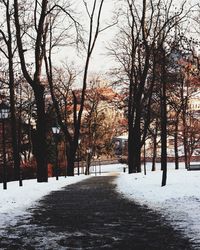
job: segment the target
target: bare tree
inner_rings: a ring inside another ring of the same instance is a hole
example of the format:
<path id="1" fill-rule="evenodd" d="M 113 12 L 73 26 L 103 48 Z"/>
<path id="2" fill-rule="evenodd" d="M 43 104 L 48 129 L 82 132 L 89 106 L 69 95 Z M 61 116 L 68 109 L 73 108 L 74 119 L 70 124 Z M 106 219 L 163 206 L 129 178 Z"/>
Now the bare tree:
<path id="1" fill-rule="evenodd" d="M 15 96 L 15 80 L 14 65 L 15 61 L 14 57 L 16 50 L 16 41 L 14 37 L 13 36 L 13 17 L 12 19 L 13 11 L 13 6 L 11 5 L 9 0 L 5 1 L 2 1 L 1 4 L 4 11 L 5 9 L 5 20 L 2 20 L 2 22 L 5 22 L 5 29 L 1 28 L 0 31 L 1 46 L 0 51 L 3 56 L 4 56 L 8 63 L 8 80 L 10 99 L 11 122 L 12 132 L 12 146 L 13 150 L 14 168 L 14 178 L 15 180 L 19 180 L 19 185 L 22 186 L 22 181 L 20 171 L 20 154 L 18 137 L 17 132 L 18 128 L 17 127 L 16 113 Z M 7 82 L 7 79 L 3 79 L 6 80 Z"/>
<path id="2" fill-rule="evenodd" d="M 56 9 L 56 14 L 62 11 L 65 15 L 71 19 L 73 19 L 68 11 L 69 5 L 67 2 L 64 6 L 59 5 L 59 2 L 54 2 L 50 3 L 46 0 L 40 0 L 42 1 L 35 0 L 33 3 L 29 2 L 20 3 L 16 0 L 14 2 L 14 12 L 16 33 L 18 50 L 21 66 L 22 71 L 25 78 L 29 84 L 32 88 L 34 93 L 37 113 L 36 126 L 36 138 L 35 142 L 37 143 L 36 150 L 37 172 L 37 178 L 38 182 L 45 182 L 48 180 L 47 171 L 46 138 L 46 125 L 45 102 L 45 83 L 42 70 L 44 58 L 44 49 L 47 41 L 46 40 L 48 29 L 48 21 L 54 13 Z M 28 56 L 30 61 L 31 55 L 26 56 L 25 57 L 25 52 L 28 53 L 33 52 L 33 59 L 32 63 L 34 66 L 34 72 L 30 72 L 27 66 Z M 23 32 L 26 27 L 27 29 L 25 33 Z"/>
<path id="3" fill-rule="evenodd" d="M 170 48 L 173 41 L 172 37 L 174 36 L 177 25 L 184 21 L 190 10 L 185 10 L 186 1 L 181 2 L 178 12 L 173 5 L 173 1 L 143 1 L 140 5 L 133 1 L 127 0 L 127 9 L 123 14 L 119 33 L 113 46 L 110 51 L 120 65 L 119 72 L 122 79 L 127 82 L 129 86 L 128 118 L 129 122 L 128 127 L 129 131 L 128 150 L 128 157 L 129 173 L 141 171 L 141 148 L 145 140 L 147 134 L 148 128 L 152 124 L 151 113 L 151 109 L 156 95 L 160 97 L 161 117 L 161 161 L 163 172 L 162 186 L 166 185 L 167 169 L 167 87 L 168 59 L 171 52 Z M 160 89 L 159 93 L 156 89 Z"/>
<path id="4" fill-rule="evenodd" d="M 104 0 L 101 0 L 98 5 L 98 1 L 94 0 L 93 3 L 91 12 L 90 12 L 86 1 L 83 1 L 88 15 L 89 21 L 89 29 L 88 40 L 86 44 L 85 43 L 86 51 L 85 62 L 83 70 L 83 74 L 81 91 L 72 91 L 73 115 L 73 128 L 69 127 L 68 124 L 64 123 L 62 119 L 61 112 L 59 107 L 59 103 L 55 95 L 53 85 L 52 59 L 52 53 L 51 38 L 50 41 L 50 45 L 45 57 L 46 72 L 47 72 L 53 103 L 56 111 L 58 122 L 65 136 L 65 139 L 68 145 L 66 150 L 67 158 L 67 176 L 74 176 L 74 165 L 75 157 L 78 145 L 78 140 L 80 136 L 81 121 L 84 108 L 86 89 L 87 89 L 88 71 L 91 58 L 99 33 L 105 29 L 100 29 L 100 22 Z"/>

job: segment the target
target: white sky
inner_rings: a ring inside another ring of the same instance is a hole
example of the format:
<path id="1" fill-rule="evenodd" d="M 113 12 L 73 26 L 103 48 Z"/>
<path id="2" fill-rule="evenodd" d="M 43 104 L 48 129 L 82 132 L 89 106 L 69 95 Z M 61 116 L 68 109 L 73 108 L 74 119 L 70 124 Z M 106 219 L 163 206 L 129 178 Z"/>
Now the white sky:
<path id="1" fill-rule="evenodd" d="M 107 56 L 107 52 L 106 47 L 111 39 L 113 39 L 115 32 L 114 33 L 115 28 L 113 27 L 111 28 L 106 30 L 99 34 L 92 56 L 92 60 L 91 60 L 89 68 L 90 72 L 97 72 L 101 71 L 104 72 L 111 68 L 112 64 L 112 59 Z M 107 25 L 112 23 L 113 11 L 114 13 L 115 0 L 105 0 L 103 6 L 100 24 L 101 24 L 101 28 L 105 28 Z M 59 59 L 62 59 L 64 61 L 70 62 L 70 60 L 75 61 L 75 63 L 82 65 L 85 59 L 83 56 L 82 61 L 80 57 L 78 57 L 74 49 L 73 48 L 69 49 L 69 48 L 65 49 L 65 47 L 59 54 Z M 76 12 L 80 14 L 80 20 L 78 20 L 81 24 L 85 23 L 85 29 L 89 29 L 89 20 L 83 1 L 79 1 L 74 4 Z M 89 11 L 91 11 L 93 2 L 93 0 L 87 0 L 86 2 L 88 3 Z"/>
<path id="2" fill-rule="evenodd" d="M 108 44 L 114 37 L 117 31 L 117 27 L 115 26 L 101 33 L 98 38 L 97 43 L 94 50 L 92 55 L 92 59 L 89 67 L 90 71 L 98 72 L 100 71 L 105 73 L 110 69 L 111 69 L 114 63 L 113 59 L 107 55 L 108 51 L 106 50 L 106 46 L 108 46 Z M 105 23 L 109 23 L 113 22 L 111 20 L 114 14 L 114 10 L 118 8 L 122 2 L 126 2 L 127 1 L 105 0 L 103 7 L 101 19 L 101 27 L 105 27 Z M 87 17 L 86 11 L 84 6 L 83 1 L 79 1 L 75 3 L 75 8 L 77 12 L 82 13 L 81 18 L 82 16 L 82 20 L 80 20 L 83 24 L 84 22 L 87 28 L 89 24 L 89 20 Z M 70 54 L 68 53 L 66 59 L 71 60 L 69 59 L 76 60 L 76 62 L 82 61 L 76 56 L 74 58 L 74 53 Z M 188 0 L 188 5 L 193 5 L 199 2 L 198 0 Z M 178 7 L 183 1 L 175 0 L 173 2 L 174 6 Z M 93 0 L 85 0 L 88 4 L 90 10 L 93 3 Z M 136 0 L 136 3 L 140 3 L 140 1 Z M 63 53 L 63 58 L 65 57 L 65 53 Z"/>
<path id="3" fill-rule="evenodd" d="M 102 166 L 102 171 L 114 171 L 120 173 L 116 180 L 117 187 L 117 191 L 129 199 L 132 199 L 137 202 L 161 213 L 175 229 L 179 229 L 193 240 L 200 248 L 200 218 L 199 214 L 200 194 L 200 171 L 188 171 L 184 169 L 184 164 L 181 164 L 181 170 L 174 170 L 174 163 L 168 164 L 168 173 L 167 184 L 165 187 L 161 187 L 161 176 L 160 165 L 157 163 L 157 171 L 151 172 L 151 164 L 147 163 L 147 174 L 145 177 L 144 173 L 132 174 L 123 173 L 123 168 L 125 165 L 117 164 L 119 165 Z M 81 175 L 79 176 L 65 178 L 61 176 L 57 182 L 54 178 L 49 178 L 49 183 L 37 183 L 36 180 L 29 180 L 23 181 L 23 187 L 18 187 L 18 182 L 9 182 L 7 190 L 0 189 L 0 237 L 4 232 L 4 226 L 8 225 L 12 225 L 14 226 L 19 219 L 18 216 L 20 215 L 26 218 L 30 216 L 25 210 L 30 207 L 36 206 L 38 201 L 44 196 L 54 190 L 58 190 L 65 186 L 82 180 L 89 177 Z M 48 241 L 48 237 L 43 235 L 44 241 Z"/>

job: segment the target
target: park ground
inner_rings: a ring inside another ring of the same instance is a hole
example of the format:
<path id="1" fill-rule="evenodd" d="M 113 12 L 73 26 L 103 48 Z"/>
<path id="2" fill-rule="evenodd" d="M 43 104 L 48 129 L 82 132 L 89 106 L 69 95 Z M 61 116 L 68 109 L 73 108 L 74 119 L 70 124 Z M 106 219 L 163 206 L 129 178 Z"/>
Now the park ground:
<path id="1" fill-rule="evenodd" d="M 199 213 L 200 201 L 200 171 L 187 171 L 182 163 L 179 170 L 175 170 L 172 163 L 168 164 L 168 173 L 167 184 L 165 187 L 161 187 L 161 180 L 162 174 L 158 163 L 156 172 L 150 172 L 151 164 L 147 162 L 147 175 L 144 175 L 144 172 L 135 174 L 130 174 L 124 173 L 124 166 L 126 165 L 117 164 L 101 166 L 101 175 L 110 175 L 110 173 L 116 172 L 117 176 L 114 180 L 116 187 L 116 191 L 124 197 L 137 203 L 141 206 L 147 207 L 162 215 L 174 229 L 179 231 L 184 236 L 188 237 L 200 250 L 200 217 Z M 23 181 L 23 187 L 18 187 L 18 182 L 12 182 L 8 183 L 8 190 L 0 190 L 0 234 L 4 234 L 4 229 L 7 225 L 11 225 L 15 226 L 21 216 L 27 217 L 30 212 L 28 208 L 36 206 L 39 204 L 40 199 L 53 191 L 60 190 L 68 185 L 82 181 L 95 175 L 93 168 L 93 174 L 86 176 L 82 175 L 73 177 L 60 177 L 58 181 L 50 177 L 48 183 L 37 183 L 36 180 L 27 180 Z M 98 165 L 95 170 L 97 178 L 99 174 Z"/>

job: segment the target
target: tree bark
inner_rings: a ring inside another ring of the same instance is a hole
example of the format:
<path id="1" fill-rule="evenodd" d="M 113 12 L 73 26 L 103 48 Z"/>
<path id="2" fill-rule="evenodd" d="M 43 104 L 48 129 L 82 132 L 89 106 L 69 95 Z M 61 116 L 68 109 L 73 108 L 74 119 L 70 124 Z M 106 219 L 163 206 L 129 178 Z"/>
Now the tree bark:
<path id="1" fill-rule="evenodd" d="M 167 106 L 166 87 L 166 62 L 165 51 L 162 47 L 161 55 L 162 55 L 161 82 L 161 170 L 163 171 L 162 178 L 162 184 L 160 185 L 164 186 L 166 185 L 167 177 Z"/>
<path id="2" fill-rule="evenodd" d="M 75 155 L 76 155 L 75 153 L 76 151 L 74 143 L 76 142 L 73 142 L 75 141 L 71 142 L 68 150 L 66 150 L 67 152 L 66 151 L 67 157 L 67 168 L 66 170 L 67 176 L 74 176 L 74 169 Z"/>
<path id="3" fill-rule="evenodd" d="M 175 125 L 174 140 L 174 145 L 175 159 L 175 169 L 179 169 L 179 162 L 178 147 L 178 119 L 177 117 Z"/>
<path id="4" fill-rule="evenodd" d="M 36 146 L 35 144 L 36 153 L 35 155 L 37 163 L 37 178 L 38 182 L 47 182 L 48 180 L 47 167 L 47 163 L 46 158 L 47 160 L 46 143 L 46 121 L 45 108 L 44 91 L 44 87 L 40 85 L 38 85 L 38 86 L 34 88 L 35 98 L 37 111 L 36 109 L 37 115 L 36 134 L 36 141 L 35 139 Z"/>
<path id="5" fill-rule="evenodd" d="M 157 152 L 157 133 L 158 129 L 157 125 L 158 127 L 157 120 L 156 123 L 155 134 L 153 136 L 153 150 L 152 165 L 152 169 L 150 170 L 155 171 L 156 169 L 156 165 L 155 167 L 156 162 Z"/>
<path id="6" fill-rule="evenodd" d="M 133 150 L 134 146 L 133 131 L 131 130 L 129 130 L 128 145 L 128 168 L 129 174 L 134 173 L 136 173 L 136 168 L 134 164 L 135 154 Z"/>
<path id="7" fill-rule="evenodd" d="M 138 118 L 137 120 L 136 118 L 134 130 L 134 135 L 133 139 L 134 141 L 133 145 L 134 159 L 134 163 L 133 163 L 135 167 L 136 171 L 137 172 L 141 172 L 141 133 L 140 128 L 141 130 L 140 125 L 140 119 Z"/>

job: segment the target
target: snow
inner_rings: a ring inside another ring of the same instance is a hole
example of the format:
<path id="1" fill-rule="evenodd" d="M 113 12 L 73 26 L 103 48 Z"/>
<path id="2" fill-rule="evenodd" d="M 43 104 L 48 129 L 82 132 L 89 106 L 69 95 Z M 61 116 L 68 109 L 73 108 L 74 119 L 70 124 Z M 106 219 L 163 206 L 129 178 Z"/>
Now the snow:
<path id="1" fill-rule="evenodd" d="M 157 211 L 166 218 L 169 223 L 176 229 L 180 230 L 184 234 L 190 237 L 192 241 L 200 247 L 200 171 L 188 171 L 184 169 L 184 165 L 182 164 L 180 170 L 175 170 L 173 163 L 168 164 L 168 169 L 167 186 L 161 187 L 162 172 L 158 169 L 161 167 L 157 164 L 155 172 L 150 172 L 151 164 L 147 162 L 147 175 L 144 175 L 144 172 L 135 174 L 131 174 L 123 173 L 125 165 L 119 164 L 91 167 L 92 174 L 88 176 L 83 175 L 71 177 L 59 177 L 58 181 L 54 178 L 49 178 L 48 183 L 39 183 L 35 180 L 23 180 L 23 187 L 19 187 L 19 182 L 9 182 L 7 190 L 0 189 L 0 235 L 2 235 L 4 226 L 9 225 L 15 225 L 21 216 L 28 218 L 30 214 L 28 214 L 27 209 L 37 205 L 38 201 L 44 196 L 55 190 L 58 190 L 65 186 L 81 181 L 92 176 L 107 175 L 117 171 L 117 177 L 115 181 L 117 190 L 123 196 Z"/>
<path id="2" fill-rule="evenodd" d="M 76 175 L 73 177 L 59 177 L 59 180 L 56 180 L 56 178 L 49 178 L 47 183 L 38 183 L 35 179 L 31 180 L 23 180 L 23 186 L 19 188 L 19 183 L 15 181 L 16 182 L 7 182 L 7 189 L 3 191 L 3 185 L 4 184 L 0 183 L 0 230 L 7 224 L 15 225 L 17 220 L 19 216 L 28 216 L 28 212 L 26 210 L 30 207 L 36 206 L 38 201 L 44 196 L 48 194 L 52 191 L 58 190 L 65 186 L 81 181 L 92 176 L 102 175 L 106 175 L 110 172 L 114 171 L 121 172 L 123 171 L 123 165 L 117 165 L 98 166 L 90 168 L 91 176 L 86 176 L 82 174 L 78 176 Z"/>
<path id="3" fill-rule="evenodd" d="M 0 228 L 9 223 L 14 225 L 19 215 L 25 216 L 27 214 L 26 209 L 37 204 L 37 201 L 52 191 L 54 191 L 66 186 L 88 178 L 88 176 L 80 176 L 70 177 L 64 178 L 66 177 L 59 177 L 59 181 L 54 178 L 49 178 L 48 183 L 37 183 L 36 179 L 30 180 L 23 180 L 23 186 L 19 188 L 19 183 L 15 181 L 16 182 L 7 182 L 7 190 L 0 190 Z"/>
<path id="4" fill-rule="evenodd" d="M 154 172 L 150 172 L 151 164 L 147 163 L 147 176 L 143 173 L 131 174 L 121 174 L 116 181 L 117 189 L 122 195 L 143 205 L 147 205 L 148 207 L 157 211 L 165 217 L 174 228 L 179 230 L 194 242 L 200 246 L 200 175 L 200 171 L 187 171 L 182 163 L 179 170 L 174 170 L 174 163 L 168 164 L 167 186 L 161 187 L 162 171 L 158 170 Z M 159 163 L 156 169 L 160 168 Z"/>

